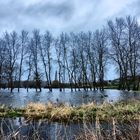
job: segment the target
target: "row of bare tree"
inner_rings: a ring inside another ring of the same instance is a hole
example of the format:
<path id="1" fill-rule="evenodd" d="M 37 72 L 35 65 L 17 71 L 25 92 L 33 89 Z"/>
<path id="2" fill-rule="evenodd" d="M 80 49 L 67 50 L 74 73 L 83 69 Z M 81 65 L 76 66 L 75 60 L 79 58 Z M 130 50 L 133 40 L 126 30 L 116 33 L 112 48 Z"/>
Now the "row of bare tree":
<path id="1" fill-rule="evenodd" d="M 86 90 L 89 88 L 95 90 L 96 88 L 103 89 L 104 87 L 104 81 L 105 73 L 108 63 L 109 62 L 114 63 L 114 65 L 118 71 L 119 75 L 119 89 L 129 89 L 132 85 L 134 90 L 138 89 L 139 81 L 138 77 L 139 73 L 140 51 L 140 27 L 136 19 L 129 16 L 125 18 L 118 18 L 114 21 L 108 21 L 107 26 L 100 30 L 97 30 L 93 32 L 67 33 L 62 33 L 57 37 L 53 37 L 51 33 L 47 31 L 42 35 L 39 30 L 34 30 L 32 34 L 30 34 L 24 30 L 19 34 L 14 31 L 10 33 L 6 32 L 1 36 L 0 41 L 0 86 L 1 88 L 3 83 L 6 83 L 8 87 L 12 90 L 14 89 L 15 85 L 14 86 L 15 80 L 18 84 L 18 91 L 21 86 L 21 81 L 26 78 L 27 86 L 28 91 L 29 83 L 30 81 L 34 81 L 34 88 L 41 90 L 41 82 L 42 80 L 46 81 L 46 88 L 47 86 L 51 92 L 52 90 L 52 81 L 55 74 L 55 82 L 58 81 L 60 91 L 65 90 L 65 83 L 69 83 L 71 90 L 78 88 L 78 89 L 83 88 Z"/>
<path id="2" fill-rule="evenodd" d="M 129 16 L 124 19 L 125 18 L 118 18 L 114 21 L 116 22 L 110 21 L 108 22 L 109 32 L 109 38 L 111 42 L 110 57 L 113 62 L 114 62 L 117 69 L 119 73 L 119 89 L 126 89 L 130 90 L 130 87 L 131 85 L 133 90 L 137 90 L 139 88 L 140 76 L 140 27 L 136 19 Z"/>

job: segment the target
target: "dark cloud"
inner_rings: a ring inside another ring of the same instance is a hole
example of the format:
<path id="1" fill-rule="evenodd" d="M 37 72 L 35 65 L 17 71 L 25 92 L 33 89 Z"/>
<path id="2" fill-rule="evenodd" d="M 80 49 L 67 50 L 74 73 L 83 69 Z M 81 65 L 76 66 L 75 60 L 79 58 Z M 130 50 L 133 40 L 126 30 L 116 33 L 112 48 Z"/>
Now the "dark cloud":
<path id="1" fill-rule="evenodd" d="M 73 13 L 74 13 L 74 7 L 71 2 L 66 2 L 58 3 L 45 2 L 41 2 L 29 5 L 30 6 L 25 6 L 24 3 L 20 2 L 17 2 L 12 0 L 8 3 L 5 3 L 1 4 L 0 14 L 0 18 L 3 19 L 8 18 L 12 18 L 19 15 L 20 16 L 35 16 L 33 17 L 40 16 L 45 17 L 45 16 L 49 18 L 50 17 L 57 18 L 61 18 L 65 20 L 69 19 L 71 18 Z"/>
<path id="2" fill-rule="evenodd" d="M 0 10 L 0 23 L 1 31 L 7 30 L 11 30 L 15 29 L 16 30 L 20 30 L 24 28 L 30 31 L 31 30 L 33 30 L 33 28 L 38 28 L 42 30 L 44 29 L 42 28 L 53 28 L 49 26 L 51 26 L 54 25 L 56 29 L 62 22 L 68 21 L 67 22 L 73 17 L 74 11 L 74 6 L 72 2 L 63 1 L 58 3 L 59 2 L 54 2 L 54 3 L 50 1 L 44 1 L 33 3 L 27 5 L 21 0 L 22 1 L 12 0 L 8 0 L 5 2 L 0 2 L 1 7 Z"/>
<path id="3" fill-rule="evenodd" d="M 31 16 L 46 16 L 46 18 L 48 17 L 57 18 L 61 18 L 65 20 L 67 20 L 71 18 L 74 12 L 74 7 L 71 2 L 67 2 L 59 3 L 60 4 L 54 3 L 56 4 L 49 2 L 45 2 L 47 3 L 41 2 L 43 3 L 39 3 L 33 4 L 29 6 L 25 9 L 24 8 L 24 13 Z"/>
<path id="4" fill-rule="evenodd" d="M 3 0 L 5 1 L 0 1 L 0 7 L 1 5 L 0 12 L 0 29 L 1 31 L 8 30 L 17 30 L 25 29 L 30 31 L 34 28 L 38 28 L 43 31 L 44 30 L 49 29 L 55 34 L 62 31 L 70 31 L 93 30 L 99 28 L 103 25 L 104 25 L 107 19 L 112 18 L 118 16 L 124 16 L 130 14 L 137 16 L 139 19 L 140 11 L 139 7 L 140 3 L 140 0 L 129 0 L 125 1 L 121 0 L 117 0 L 117 4 L 115 0 L 27 0 L 29 1 L 21 0 Z"/>

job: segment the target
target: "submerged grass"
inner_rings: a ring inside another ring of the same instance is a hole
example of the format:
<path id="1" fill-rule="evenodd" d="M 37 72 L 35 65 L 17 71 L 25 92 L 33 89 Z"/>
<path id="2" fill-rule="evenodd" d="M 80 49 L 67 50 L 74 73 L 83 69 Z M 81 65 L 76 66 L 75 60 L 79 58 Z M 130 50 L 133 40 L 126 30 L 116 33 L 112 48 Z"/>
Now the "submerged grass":
<path id="1" fill-rule="evenodd" d="M 97 116 L 99 119 L 100 120 L 109 120 L 113 118 L 115 118 L 119 120 L 132 120 L 139 119 L 140 117 L 140 101 L 134 100 L 136 101 L 123 102 L 119 102 L 114 104 L 106 103 L 99 105 L 97 105 L 94 103 L 83 104 L 83 105 L 76 107 L 69 106 L 64 104 L 54 104 L 49 102 L 48 104 L 38 103 L 29 103 L 26 107 L 21 109 L 15 108 L 11 108 L 4 106 L 0 106 L 0 117 L 17 117 L 21 116 L 29 118 L 38 119 L 48 119 L 52 121 L 86 121 L 95 120 Z"/>

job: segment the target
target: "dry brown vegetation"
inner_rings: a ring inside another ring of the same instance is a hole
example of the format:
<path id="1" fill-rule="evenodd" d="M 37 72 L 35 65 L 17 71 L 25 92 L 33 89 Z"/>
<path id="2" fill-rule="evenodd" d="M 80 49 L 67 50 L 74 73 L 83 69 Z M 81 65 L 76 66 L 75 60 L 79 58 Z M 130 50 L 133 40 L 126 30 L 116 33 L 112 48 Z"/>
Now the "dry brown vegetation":
<path id="1" fill-rule="evenodd" d="M 136 101 L 122 102 L 121 102 L 113 104 L 105 103 L 100 105 L 96 105 L 95 103 L 84 104 L 80 106 L 74 107 L 68 105 L 62 104 L 56 104 L 49 102 L 48 104 L 38 103 L 32 103 L 28 104 L 25 108 L 20 109 L 14 108 L 10 108 L 3 106 L 0 107 L 0 113 L 1 117 L 13 117 L 22 116 L 29 119 L 29 120 L 40 119 L 43 121 L 44 119 L 50 122 L 57 121 L 62 123 L 60 124 L 67 123 L 76 123 L 77 125 L 82 124 L 83 126 L 77 135 L 73 136 L 75 140 L 118 140 L 116 139 L 123 140 L 139 140 L 140 134 L 140 102 L 135 100 Z M 19 129 L 17 134 L 17 131 L 13 132 L 10 136 L 7 136 L 12 138 L 14 135 L 15 139 L 19 138 L 21 134 L 19 133 L 20 129 Z M 42 139 L 38 131 L 39 131 L 39 127 L 34 131 L 38 134 L 32 134 L 34 135 L 29 137 L 32 137 L 37 138 L 38 140 Z M 110 128 L 107 130 L 102 128 L 102 122 L 107 122 L 105 123 L 110 124 Z M 58 136 L 58 139 L 65 139 L 64 137 Z M 4 133 L 4 131 L 1 126 L 1 130 Z M 93 124 L 95 124 L 94 128 Z M 67 133 L 64 134 L 67 135 Z M 5 136 L 4 134 L 2 135 Z"/>
<path id="2" fill-rule="evenodd" d="M 113 117 L 117 119 L 118 120 L 129 120 L 133 119 L 134 120 L 139 118 L 140 112 L 140 102 L 138 101 L 131 101 L 126 103 L 122 102 L 121 102 L 114 104 L 105 103 L 101 105 L 97 105 L 94 103 L 84 104 L 80 106 L 76 107 L 74 107 L 62 104 L 57 105 L 52 103 L 45 104 L 39 103 L 32 103 L 28 104 L 24 110 L 25 110 L 25 113 L 22 114 L 25 115 L 25 116 L 33 118 L 47 118 L 53 121 L 70 121 L 68 120 L 77 121 L 86 121 L 95 120 L 97 116 L 100 120 L 109 120 Z"/>

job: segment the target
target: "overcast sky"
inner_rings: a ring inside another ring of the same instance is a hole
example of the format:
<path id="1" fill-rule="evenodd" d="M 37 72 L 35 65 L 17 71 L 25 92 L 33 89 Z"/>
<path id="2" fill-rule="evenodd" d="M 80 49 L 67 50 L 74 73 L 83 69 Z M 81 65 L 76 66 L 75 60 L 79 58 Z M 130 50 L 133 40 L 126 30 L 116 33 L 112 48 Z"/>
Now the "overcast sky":
<path id="1" fill-rule="evenodd" d="M 43 33 L 46 29 L 47 30 L 51 31 L 54 35 L 58 35 L 61 32 L 68 32 L 72 31 L 77 32 L 82 31 L 86 31 L 90 30 L 93 31 L 98 28 L 100 28 L 104 25 L 105 25 L 107 20 L 112 19 L 116 17 L 123 17 L 127 15 L 129 15 L 136 16 L 140 23 L 140 0 L 0 0 L 0 33 L 2 33 L 7 30 L 8 31 L 16 30 L 17 31 L 24 29 L 31 32 L 34 28 L 40 29 Z M 113 68 L 110 69 L 111 73 L 113 73 L 106 78 L 110 79 L 114 79 L 115 75 L 112 71 L 115 71 L 111 69 Z"/>
<path id="2" fill-rule="evenodd" d="M 108 19 L 111 19 L 117 16 L 118 17 L 127 15 L 131 15 L 135 16 L 139 19 L 140 12 L 139 8 L 140 4 L 140 0 L 0 0 L 0 31 L 2 32 L 6 30 L 10 31 L 15 30 L 19 31 L 23 29 L 25 29 L 31 32 L 34 28 L 38 28 L 42 31 L 49 30 L 56 34 L 60 33 L 62 31 L 75 31 L 75 32 L 83 30 L 85 31 L 90 30 L 94 30 L 101 27 L 105 24 Z"/>

